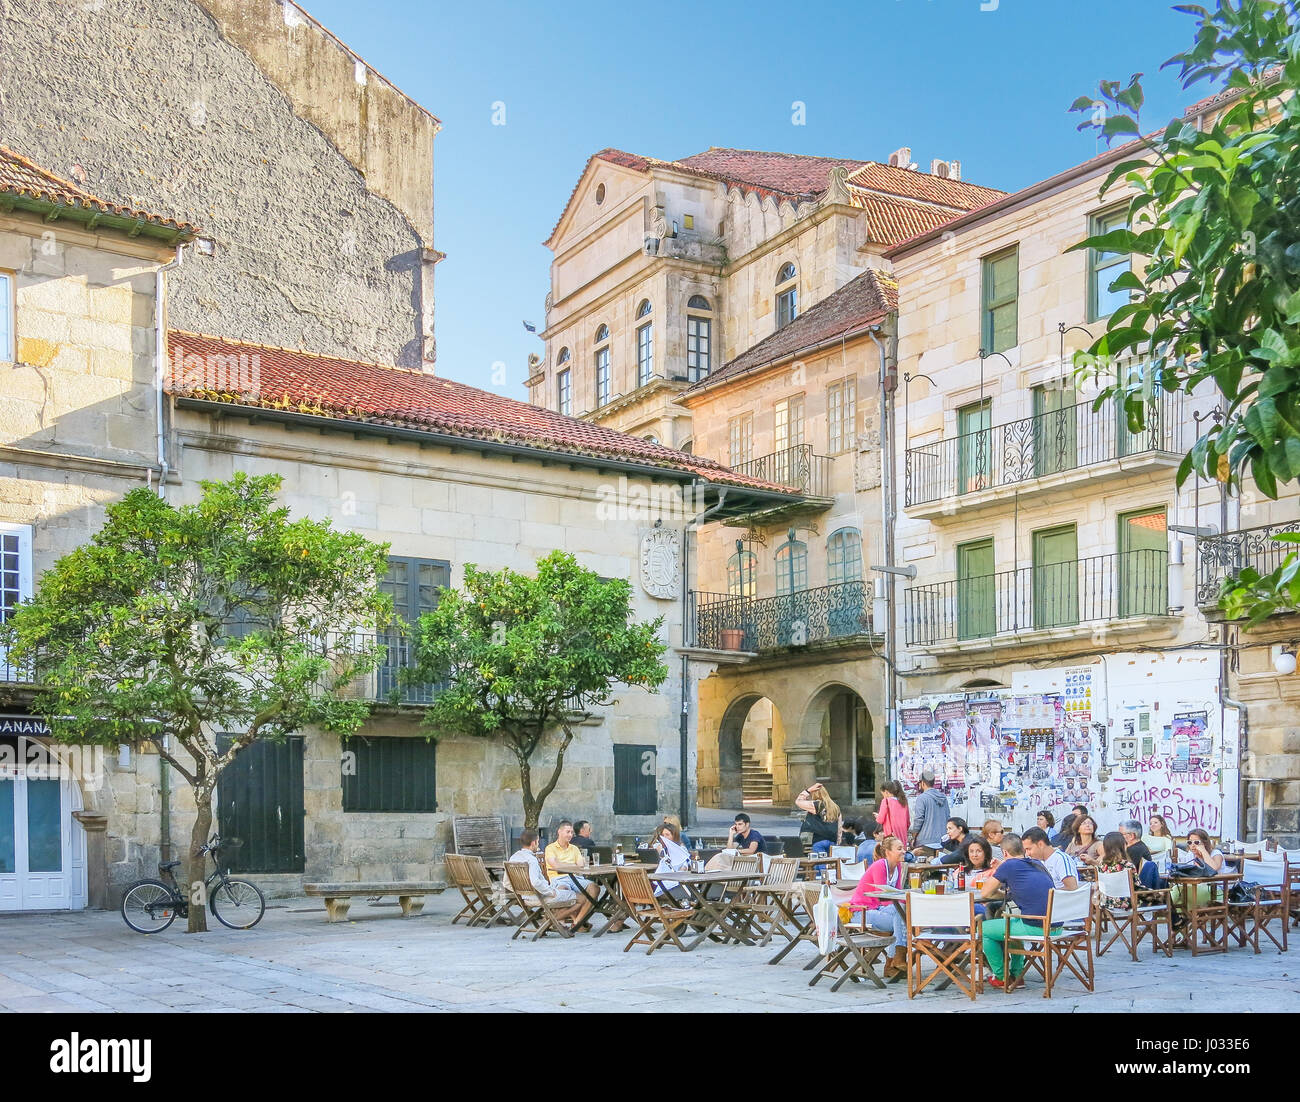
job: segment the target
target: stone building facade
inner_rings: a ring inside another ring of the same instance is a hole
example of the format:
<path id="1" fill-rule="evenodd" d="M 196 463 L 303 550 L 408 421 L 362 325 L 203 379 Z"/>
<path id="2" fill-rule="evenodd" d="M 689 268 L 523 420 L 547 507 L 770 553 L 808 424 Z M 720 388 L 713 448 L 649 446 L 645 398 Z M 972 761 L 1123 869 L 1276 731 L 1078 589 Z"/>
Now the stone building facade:
<path id="1" fill-rule="evenodd" d="M 169 211 L 204 227 L 204 238 L 168 282 L 170 324 L 193 330 L 411 367 L 432 366 L 435 354 L 433 316 L 433 140 L 441 124 L 289 0 L 98 0 L 94 3 L 14 0 L 0 9 L 0 60 L 23 79 L 5 81 L 0 140 L 65 178 L 144 208 Z"/>

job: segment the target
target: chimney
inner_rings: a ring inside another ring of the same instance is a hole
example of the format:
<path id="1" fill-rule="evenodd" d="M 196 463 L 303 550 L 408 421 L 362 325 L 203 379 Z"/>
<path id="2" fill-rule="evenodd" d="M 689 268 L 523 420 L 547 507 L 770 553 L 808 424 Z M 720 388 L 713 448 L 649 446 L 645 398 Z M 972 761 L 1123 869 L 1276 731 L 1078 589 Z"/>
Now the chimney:
<path id="1" fill-rule="evenodd" d="M 945 161 L 941 159 L 934 159 L 931 163 L 931 174 L 944 179 L 961 180 L 961 161 Z"/>
<path id="2" fill-rule="evenodd" d="M 911 149 L 908 147 L 902 147 L 889 155 L 888 164 L 892 167 L 907 169 L 915 169 L 915 165 L 911 159 Z"/>

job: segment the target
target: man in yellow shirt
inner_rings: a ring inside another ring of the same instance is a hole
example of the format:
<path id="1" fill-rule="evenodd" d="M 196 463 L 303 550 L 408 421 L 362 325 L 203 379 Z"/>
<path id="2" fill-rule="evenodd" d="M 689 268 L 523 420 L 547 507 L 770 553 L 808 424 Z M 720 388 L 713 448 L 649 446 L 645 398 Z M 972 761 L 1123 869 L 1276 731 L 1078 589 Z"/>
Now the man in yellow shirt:
<path id="1" fill-rule="evenodd" d="M 583 922 L 591 910 L 591 900 L 597 896 L 598 890 L 594 884 L 586 878 L 557 871 L 556 865 L 584 865 L 583 851 L 573 843 L 574 829 L 571 820 L 561 820 L 556 829 L 556 840 L 545 847 L 545 871 L 551 881 L 571 885 L 576 881 L 581 895 L 585 898 L 579 900 L 581 907 L 574 920 L 575 927 Z"/>

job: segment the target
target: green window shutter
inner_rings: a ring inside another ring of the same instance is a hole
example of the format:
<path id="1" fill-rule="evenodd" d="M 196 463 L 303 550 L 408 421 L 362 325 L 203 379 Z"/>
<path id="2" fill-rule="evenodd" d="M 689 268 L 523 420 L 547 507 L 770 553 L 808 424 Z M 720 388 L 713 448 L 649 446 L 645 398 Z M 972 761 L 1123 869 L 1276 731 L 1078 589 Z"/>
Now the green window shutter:
<path id="1" fill-rule="evenodd" d="M 994 565 L 994 545 L 991 537 L 958 545 L 957 552 L 958 575 L 957 586 L 958 636 L 963 639 L 988 637 L 996 634 L 996 611 Z"/>
<path id="2" fill-rule="evenodd" d="M 1004 352 L 1018 344 L 1018 247 L 1013 248 L 984 259 L 982 263 L 982 288 L 983 314 L 982 345 L 987 352 Z"/>
<path id="3" fill-rule="evenodd" d="M 436 812 L 436 742 L 417 737 L 374 737 L 354 736 L 343 743 L 345 755 L 342 776 L 343 811 L 348 812 L 394 812 L 423 813 Z"/>
<path id="4" fill-rule="evenodd" d="M 992 445 L 991 422 L 991 399 L 986 399 L 982 402 L 974 403 L 958 410 L 958 492 L 963 494 L 988 488 L 991 483 L 991 453 Z"/>
<path id="5" fill-rule="evenodd" d="M 657 784 L 657 748 L 651 745 L 614 744 L 613 749 L 615 773 L 614 778 L 613 811 L 615 815 L 653 815 L 658 809 Z"/>
<path id="6" fill-rule="evenodd" d="M 1050 387 L 1041 386 L 1033 388 L 1033 412 L 1034 468 L 1036 477 L 1057 473 L 1078 467 L 1077 424 L 1077 395 L 1072 385 L 1059 383 Z"/>
<path id="7" fill-rule="evenodd" d="M 1123 617 L 1161 615 L 1168 613 L 1168 539 L 1165 507 L 1122 514 L 1119 518 L 1118 547 L 1118 616 Z"/>
<path id="8" fill-rule="evenodd" d="M 1034 628 L 1044 628 L 1076 624 L 1079 619 L 1078 605 L 1079 601 L 1077 534 L 1074 524 L 1033 532 L 1033 566 Z"/>

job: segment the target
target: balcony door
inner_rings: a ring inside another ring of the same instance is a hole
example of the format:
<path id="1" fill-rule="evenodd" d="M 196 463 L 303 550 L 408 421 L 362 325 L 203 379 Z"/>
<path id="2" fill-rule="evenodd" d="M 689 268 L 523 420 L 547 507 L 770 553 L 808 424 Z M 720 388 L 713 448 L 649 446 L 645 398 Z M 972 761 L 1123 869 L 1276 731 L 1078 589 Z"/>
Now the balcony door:
<path id="1" fill-rule="evenodd" d="M 1165 615 L 1169 606 L 1168 583 L 1168 540 L 1165 508 L 1161 507 L 1124 514 L 1119 517 L 1118 616 L 1123 617 Z"/>
<path id="2" fill-rule="evenodd" d="M 958 409 L 958 493 L 963 494 L 987 488 L 991 482 L 991 399 Z"/>
<path id="3" fill-rule="evenodd" d="M 996 618 L 993 539 L 989 538 L 962 544 L 957 547 L 957 594 L 958 634 L 961 639 L 989 637 L 996 633 Z"/>
<path id="4" fill-rule="evenodd" d="M 402 686 L 400 673 L 410 664 L 411 628 L 425 612 L 436 608 L 439 592 L 450 583 L 450 565 L 448 561 L 397 557 L 389 557 L 387 577 L 380 584 L 381 590 L 392 597 L 394 616 L 386 631 L 387 657 L 377 672 L 377 697 L 384 701 L 394 689 L 401 689 L 403 701 L 409 703 L 426 703 L 431 699 L 428 686 Z"/>
<path id="5" fill-rule="evenodd" d="M 1072 469 L 1078 466 L 1076 418 L 1076 393 L 1071 385 L 1063 384 L 1050 387 L 1040 386 L 1033 389 L 1033 405 L 1034 475 L 1039 476 L 1053 474 Z"/>
<path id="6" fill-rule="evenodd" d="M 1067 525 L 1033 532 L 1033 568 L 1032 575 L 1034 614 L 1033 626 L 1038 629 L 1076 624 L 1079 620 L 1078 603 L 1078 566 L 1077 531 L 1075 525 Z"/>

